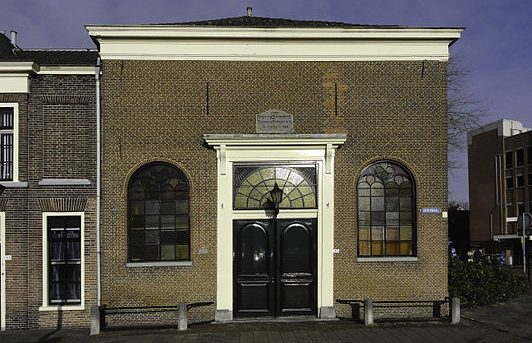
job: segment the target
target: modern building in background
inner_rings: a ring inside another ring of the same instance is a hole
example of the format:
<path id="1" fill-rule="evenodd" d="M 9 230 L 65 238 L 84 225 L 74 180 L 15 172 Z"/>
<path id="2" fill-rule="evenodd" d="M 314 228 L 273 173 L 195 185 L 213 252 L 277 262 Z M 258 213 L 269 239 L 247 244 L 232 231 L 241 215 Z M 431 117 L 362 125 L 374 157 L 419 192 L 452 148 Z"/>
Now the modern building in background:
<path id="1" fill-rule="evenodd" d="M 2 313 L 7 328 L 69 326 L 88 326 L 90 306 L 131 307 L 173 305 L 181 302 L 212 301 L 214 305 L 204 310 L 207 317 L 221 322 L 246 317 L 312 316 L 324 319 L 351 313 L 349 307 L 335 303 L 335 299 L 442 300 L 447 296 L 447 220 L 443 212 L 447 207 L 447 62 L 449 45 L 460 37 L 461 28 L 423 28 L 379 26 L 255 17 L 249 16 L 197 22 L 150 25 L 87 25 L 87 30 L 97 45 L 101 65 L 96 67 L 96 51 L 40 52 L 43 56 L 65 55 L 53 68 L 40 60 L 20 61 L 25 52 L 3 37 L 0 83 L 4 135 L 16 137 L 13 152 L 3 153 L 6 180 L 0 183 L 9 188 L 0 197 L 2 207 Z M 128 323 L 160 320 L 155 316 L 128 317 Z M 10 139 L 2 137 L 3 151 L 9 151 Z M 14 161 L 19 173 L 10 172 L 10 159 Z M 101 116 L 101 146 L 96 133 Z M 18 124 L 9 124 L 18 112 Z M 384 310 L 376 316 L 395 315 Z M 15 75 L 17 88 L 9 88 Z M 282 196 L 275 202 L 276 189 Z"/>
<path id="2" fill-rule="evenodd" d="M 468 133 L 469 198 L 470 202 L 470 232 L 472 244 L 486 249 L 487 253 L 503 253 L 514 262 L 521 261 L 521 243 L 518 234 L 517 217 L 524 212 L 532 212 L 532 130 L 517 121 L 503 119 L 483 126 Z"/>

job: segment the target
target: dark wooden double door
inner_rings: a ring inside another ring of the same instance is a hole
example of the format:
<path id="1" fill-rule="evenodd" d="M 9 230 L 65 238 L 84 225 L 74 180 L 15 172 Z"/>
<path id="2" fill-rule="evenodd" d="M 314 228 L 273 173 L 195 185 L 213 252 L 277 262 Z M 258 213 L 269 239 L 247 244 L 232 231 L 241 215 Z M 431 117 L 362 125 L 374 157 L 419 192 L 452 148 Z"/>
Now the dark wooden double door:
<path id="1" fill-rule="evenodd" d="M 285 316 L 302 315 L 316 315 L 317 275 L 316 219 L 283 219 L 281 220 L 234 220 L 234 292 L 233 297 L 235 317 Z"/>

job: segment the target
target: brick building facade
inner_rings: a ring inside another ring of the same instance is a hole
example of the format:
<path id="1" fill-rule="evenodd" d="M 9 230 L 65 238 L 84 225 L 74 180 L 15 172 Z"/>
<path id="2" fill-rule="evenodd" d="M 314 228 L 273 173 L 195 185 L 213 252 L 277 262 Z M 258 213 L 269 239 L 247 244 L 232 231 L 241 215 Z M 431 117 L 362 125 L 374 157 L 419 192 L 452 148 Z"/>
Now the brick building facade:
<path id="1" fill-rule="evenodd" d="M 0 107 L 2 111 L 2 172 L 0 184 L 3 191 L 0 197 L 2 265 L 2 309 L 2 329 L 13 329 L 64 326 L 85 326 L 89 318 L 90 306 L 83 306 L 95 302 L 96 296 L 95 258 L 96 166 L 95 70 L 97 51 L 57 49 L 22 49 L 0 33 Z M 80 246 L 74 250 L 84 251 L 83 256 L 77 256 L 66 263 L 80 263 L 78 274 L 81 285 L 79 304 L 74 305 L 64 304 L 51 289 L 53 274 L 51 269 L 59 270 L 64 267 L 53 254 L 50 220 L 68 215 L 83 217 Z"/>
<path id="2" fill-rule="evenodd" d="M 520 235 L 518 231 L 517 219 L 520 214 L 532 212 L 532 129 L 525 127 L 521 122 L 505 119 L 485 125 L 468 133 L 469 196 L 470 200 L 470 230 L 472 243 L 485 249 L 486 253 L 504 253 L 508 261 L 517 264 L 522 263 L 522 259 Z"/>
<path id="3" fill-rule="evenodd" d="M 350 312 L 334 299 L 443 300 L 447 295 L 447 221 L 439 211 L 420 212 L 422 208 L 441 210 L 447 205 L 447 126 L 446 87 L 448 46 L 460 36 L 461 29 L 375 26 L 265 18 L 248 16 L 203 22 L 132 26 L 117 25 L 87 26 L 101 57 L 100 107 L 76 103 L 95 95 L 94 76 L 36 76 L 34 89 L 21 97 L 32 98 L 29 113 L 50 113 L 32 125 L 27 146 L 37 155 L 27 164 L 36 170 L 26 177 L 30 194 L 18 212 L 31 214 L 27 234 L 35 233 L 30 249 L 41 252 L 42 212 L 71 211 L 84 213 L 85 251 L 84 311 L 68 311 L 68 304 L 62 304 L 60 313 L 68 325 L 80 325 L 88 319 L 87 307 L 97 304 L 95 210 L 96 113 L 101 113 L 101 303 L 112 307 L 169 305 L 181 302 L 211 301 L 215 304 L 201 312 L 203 317 L 223 321 L 252 316 L 309 315 L 327 319 Z M 41 288 L 37 284 L 20 308 L 26 310 L 26 326 L 51 325 L 58 312 L 38 312 Z M 51 186 L 44 188 L 41 179 L 88 179 L 87 185 Z M 48 133 L 62 142 L 47 150 L 44 118 L 58 123 L 58 131 Z M 28 282 L 41 282 L 41 259 L 26 258 L 34 272 Z M 16 315 L 9 300 L 13 291 L 8 288 L 7 316 L 13 328 Z M 44 94 L 64 91 L 53 86 L 80 81 L 68 94 Z M 82 128 L 86 141 L 69 139 Z M 74 165 L 64 177 L 58 169 Z M 65 116 L 74 121 L 73 127 L 65 122 Z M 6 275 L 10 275 L 11 264 L 6 263 Z"/>

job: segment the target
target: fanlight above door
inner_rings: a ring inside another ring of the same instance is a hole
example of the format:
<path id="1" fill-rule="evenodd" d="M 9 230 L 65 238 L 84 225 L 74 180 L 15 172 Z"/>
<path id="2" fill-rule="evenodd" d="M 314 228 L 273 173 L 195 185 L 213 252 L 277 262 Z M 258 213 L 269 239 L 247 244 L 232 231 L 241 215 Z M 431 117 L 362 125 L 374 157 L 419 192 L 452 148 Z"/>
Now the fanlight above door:
<path id="1" fill-rule="evenodd" d="M 270 201 L 270 192 L 276 183 L 283 191 L 283 196 L 279 208 L 284 209 L 305 209 L 317 207 L 316 176 L 316 165 L 311 164 L 307 165 L 268 165 L 264 166 L 236 165 L 233 173 L 234 177 L 233 184 L 233 208 L 238 210 L 255 209 L 263 209 L 268 207 L 268 201 Z"/>

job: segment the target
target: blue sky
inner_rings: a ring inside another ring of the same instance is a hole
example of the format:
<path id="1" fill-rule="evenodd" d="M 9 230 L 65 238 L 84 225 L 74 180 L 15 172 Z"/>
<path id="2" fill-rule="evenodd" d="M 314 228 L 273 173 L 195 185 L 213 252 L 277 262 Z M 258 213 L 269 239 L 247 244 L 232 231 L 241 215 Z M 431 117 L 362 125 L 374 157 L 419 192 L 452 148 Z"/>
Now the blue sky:
<path id="1" fill-rule="evenodd" d="M 452 48 L 453 53 L 460 55 L 465 68 L 469 70 L 465 86 L 483 102 L 490 114 L 483 120 L 487 122 L 502 118 L 521 120 L 527 127 L 532 127 L 532 19 L 532 0 L 526 0 L 359 0 L 207 0 L 0 0 L 0 30 L 15 30 L 19 32 L 19 45 L 23 47 L 94 47 L 84 28 L 83 24 L 129 24 L 192 21 L 245 15 L 246 6 L 252 6 L 255 16 L 278 17 L 308 20 L 326 20 L 365 24 L 390 24 L 420 26 L 448 26 L 467 27 L 462 37 Z M 462 153 L 458 158 L 463 161 L 463 167 L 449 176 L 449 200 L 468 201 L 467 186 L 466 154 Z"/>

